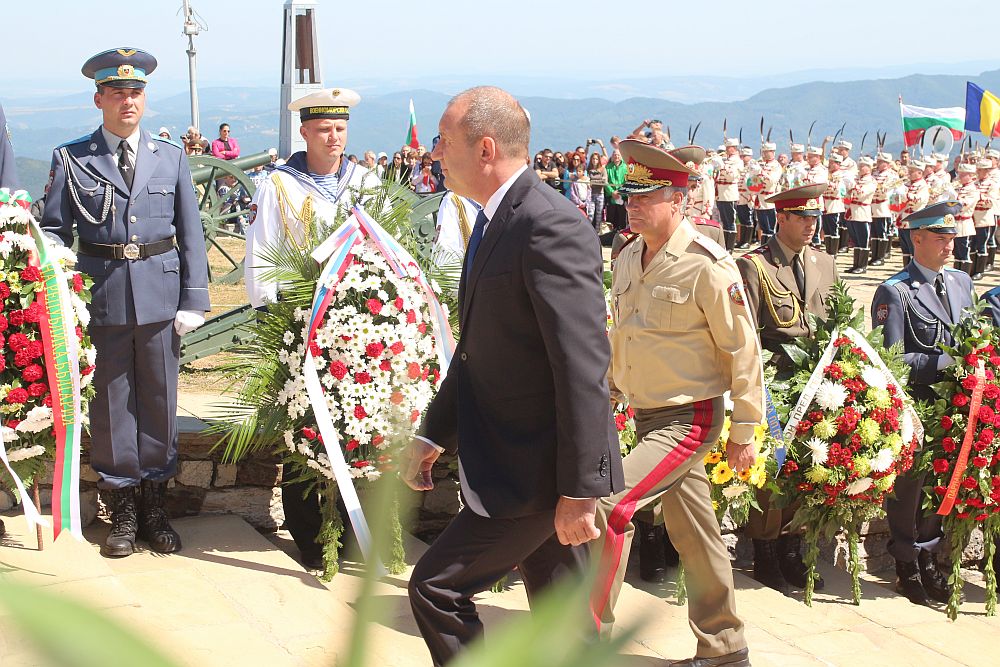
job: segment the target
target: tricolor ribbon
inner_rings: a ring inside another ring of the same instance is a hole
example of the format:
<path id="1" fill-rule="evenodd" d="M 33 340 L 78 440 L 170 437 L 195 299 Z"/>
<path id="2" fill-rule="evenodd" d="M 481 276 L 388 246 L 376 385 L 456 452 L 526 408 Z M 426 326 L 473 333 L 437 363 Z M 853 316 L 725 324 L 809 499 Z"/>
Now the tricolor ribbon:
<path id="1" fill-rule="evenodd" d="M 312 257 L 319 263 L 325 263 L 318 281 L 307 329 L 306 348 L 303 371 L 306 388 L 327 455 L 350 521 L 366 561 L 373 563 L 376 571 L 383 572 L 384 568 L 377 554 L 373 554 L 371 532 L 359 501 L 347 463 L 340 445 L 340 436 L 336 429 L 309 345 L 312 341 L 335 297 L 336 287 L 355 258 L 354 247 L 368 238 L 374 243 L 393 271 L 402 278 L 413 279 L 422 289 L 430 314 L 442 378 L 446 371 L 456 347 L 445 311 L 428 285 L 418 264 L 403 247 L 360 207 L 355 207 L 346 222 L 312 252 Z"/>
<path id="2" fill-rule="evenodd" d="M 38 267 L 42 276 L 42 289 L 36 293 L 37 302 L 43 306 L 44 313 L 39 322 L 42 336 L 45 364 L 51 396 L 56 447 L 52 499 L 54 540 L 62 530 L 68 530 L 76 538 L 82 540 L 79 492 L 82 415 L 80 366 L 73 307 L 65 275 L 57 259 L 48 252 L 49 241 L 32 218 L 29 228 L 37 249 L 30 254 L 30 263 Z"/>
<path id="3" fill-rule="evenodd" d="M 936 513 L 942 516 L 947 516 L 952 510 L 956 501 L 960 485 L 964 479 L 964 473 L 966 469 L 978 422 L 978 415 L 982 402 L 986 383 L 985 378 L 985 371 L 983 362 L 979 361 L 975 372 L 976 384 L 971 397 L 967 429 L 962 444 L 953 472 L 942 501 Z"/>

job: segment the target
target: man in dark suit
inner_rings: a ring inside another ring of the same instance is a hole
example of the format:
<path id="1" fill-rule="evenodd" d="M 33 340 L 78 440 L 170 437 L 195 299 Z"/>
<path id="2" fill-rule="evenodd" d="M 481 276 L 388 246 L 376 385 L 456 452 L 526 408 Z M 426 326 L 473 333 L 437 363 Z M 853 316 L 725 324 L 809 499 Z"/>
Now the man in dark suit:
<path id="1" fill-rule="evenodd" d="M 957 227 L 956 217 L 963 207 L 956 201 L 944 201 L 914 212 L 905 218 L 913 248 L 912 260 L 898 273 L 881 284 L 874 294 L 871 313 L 873 326 L 882 326 L 885 346 L 903 342 L 904 359 L 911 368 L 907 384 L 914 399 L 932 401 L 937 397 L 931 385 L 942 380 L 942 370 L 954 362 L 937 344 L 953 344 L 949 328 L 967 314 L 973 303 L 973 283 L 967 273 L 947 267 L 953 248 Z M 929 598 L 943 603 L 948 601 L 950 592 L 946 577 L 939 569 L 935 554 L 943 536 L 941 515 L 921 508 L 925 474 L 915 469 L 897 478 L 894 497 L 886 500 L 885 506 L 890 535 L 887 549 L 896 561 L 896 590 L 915 604 L 926 604 Z"/>
<path id="2" fill-rule="evenodd" d="M 144 112 L 146 76 L 156 67 L 156 59 L 141 50 L 119 47 L 93 56 L 83 67 L 84 75 L 96 81 L 95 106 L 102 111 L 103 123 L 95 132 L 64 144 L 54 151 L 41 228 L 66 247 L 79 237 L 77 269 L 93 277 L 89 332 L 97 351 L 94 387 L 97 392 L 89 408 L 91 436 L 90 463 L 100 477 L 98 485 L 106 493 L 113 526 L 101 552 L 106 556 L 129 556 L 139 536 L 156 552 L 169 553 L 180 550 L 181 540 L 168 522 L 163 503 L 167 482 L 177 471 L 176 413 L 179 345 L 181 335 L 199 326 L 210 308 L 207 286 L 207 261 L 203 232 L 186 156 L 180 145 L 145 132 L 139 125 Z"/>
<path id="3" fill-rule="evenodd" d="M 484 87 L 468 90 L 452 99 L 439 122 L 441 139 L 434 151 L 452 191 L 484 204 L 471 235 L 460 284 L 461 336 L 451 367 L 425 417 L 421 433 L 411 444 L 403 478 L 414 490 L 432 489 L 431 467 L 441 452 L 458 453 L 465 507 L 415 566 L 409 585 L 410 605 L 435 664 L 443 664 L 483 631 L 472 599 L 517 565 L 530 599 L 562 573 L 578 571 L 586 561 L 585 543 L 600 536 L 595 525 L 596 502 L 622 487 L 621 459 L 610 411 L 606 374 L 610 358 L 602 283 L 602 260 L 598 240 L 566 198 L 542 183 L 528 165 L 529 118 L 516 99 L 500 89 Z"/>

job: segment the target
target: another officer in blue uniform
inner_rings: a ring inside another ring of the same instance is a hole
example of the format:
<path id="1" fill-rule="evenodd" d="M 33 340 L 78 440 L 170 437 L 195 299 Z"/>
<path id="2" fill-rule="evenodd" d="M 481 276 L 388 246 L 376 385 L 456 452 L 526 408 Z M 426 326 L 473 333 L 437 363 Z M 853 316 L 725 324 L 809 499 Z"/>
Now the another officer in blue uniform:
<path id="1" fill-rule="evenodd" d="M 97 350 L 95 378 L 96 397 L 90 405 L 91 465 L 100 475 L 99 487 L 107 492 L 113 527 L 101 552 L 110 557 L 132 554 L 137 535 L 155 551 L 168 554 L 181 548 L 180 538 L 168 522 L 163 504 L 167 480 L 175 475 L 177 466 L 176 404 L 180 336 L 202 324 L 209 308 L 207 258 L 198 209 L 186 156 L 179 145 L 139 129 L 144 110 L 146 77 L 157 65 L 152 55 L 134 48 L 117 48 L 96 55 L 83 64 L 82 73 L 96 82 L 95 105 L 103 113 L 103 124 L 94 133 L 64 144 L 54 151 L 42 229 L 68 247 L 79 236 L 78 269 L 94 277 L 89 331 Z"/>
<path id="2" fill-rule="evenodd" d="M 902 340 L 904 348 L 904 358 L 911 368 L 908 384 L 913 397 L 919 400 L 936 400 L 931 384 L 942 380 L 941 371 L 954 361 L 938 347 L 938 343 L 952 344 L 949 327 L 963 317 L 963 311 L 973 307 L 973 283 L 967 273 L 947 267 L 953 249 L 957 226 L 956 217 L 963 207 L 956 201 L 944 201 L 917 211 L 906 217 L 914 249 L 912 259 L 902 270 L 878 287 L 872 305 L 872 326 L 883 326 L 886 347 Z M 926 604 L 928 597 L 940 602 L 948 601 L 949 591 L 946 579 L 939 570 L 934 552 L 942 537 L 941 516 L 922 509 L 922 490 L 925 475 L 911 472 L 896 479 L 895 498 L 885 501 L 890 534 L 888 551 L 896 560 L 896 590 L 916 604 Z"/>

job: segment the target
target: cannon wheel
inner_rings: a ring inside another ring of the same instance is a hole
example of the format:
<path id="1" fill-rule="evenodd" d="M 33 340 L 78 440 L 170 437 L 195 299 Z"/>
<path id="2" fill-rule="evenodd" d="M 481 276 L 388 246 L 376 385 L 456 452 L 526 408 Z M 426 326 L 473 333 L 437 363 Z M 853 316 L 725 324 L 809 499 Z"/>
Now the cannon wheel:
<path id="1" fill-rule="evenodd" d="M 242 186 L 249 197 L 253 196 L 256 188 L 253 182 L 245 173 L 228 162 L 211 156 L 189 156 L 189 165 L 192 170 L 205 167 L 211 168 L 210 176 L 203 185 L 195 186 L 204 233 L 207 252 L 215 248 L 233 268 L 222 276 L 213 276 L 209 269 L 210 281 L 226 284 L 234 284 L 242 278 L 244 273 L 244 260 L 235 258 L 218 242 L 220 237 L 236 238 L 245 240 L 245 235 L 223 227 L 246 212 L 240 211 L 223 212 L 228 199 L 219 195 L 215 186 L 216 180 L 229 176 L 234 177 L 237 186 Z"/>

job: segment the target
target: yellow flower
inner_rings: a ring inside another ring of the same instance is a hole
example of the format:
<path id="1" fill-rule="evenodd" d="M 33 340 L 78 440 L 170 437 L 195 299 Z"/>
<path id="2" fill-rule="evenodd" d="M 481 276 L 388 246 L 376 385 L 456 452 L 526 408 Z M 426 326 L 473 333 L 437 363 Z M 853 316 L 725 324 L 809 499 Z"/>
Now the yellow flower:
<path id="1" fill-rule="evenodd" d="M 722 485 L 730 481 L 735 474 L 726 461 L 720 461 L 711 472 L 711 481 L 717 485 Z"/>
<path id="2" fill-rule="evenodd" d="M 719 505 L 718 501 L 714 500 L 712 500 L 712 503 L 713 511 L 718 511 L 719 507 Z"/>
<path id="3" fill-rule="evenodd" d="M 766 480 L 766 457 L 758 457 L 757 462 L 750 469 L 749 481 L 751 485 L 758 488 L 762 487 Z"/>
<path id="4" fill-rule="evenodd" d="M 747 470 L 737 473 L 738 479 L 745 482 L 749 481 L 751 477 L 751 473 L 752 469 L 748 468 Z"/>
<path id="5" fill-rule="evenodd" d="M 719 443 L 725 444 L 728 440 L 729 435 L 731 428 L 731 418 L 727 415 L 724 419 L 723 427 L 719 437 Z"/>
<path id="6" fill-rule="evenodd" d="M 722 459 L 722 455 L 720 451 L 713 450 L 706 454 L 703 460 L 705 465 L 713 465 L 720 462 Z"/>
<path id="7" fill-rule="evenodd" d="M 757 450 L 759 447 L 763 442 L 766 436 L 770 432 L 765 422 L 755 426 L 754 433 L 754 442 L 758 445 Z"/>

